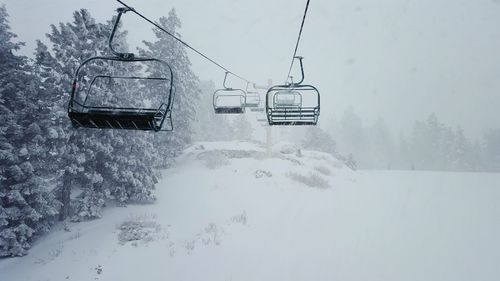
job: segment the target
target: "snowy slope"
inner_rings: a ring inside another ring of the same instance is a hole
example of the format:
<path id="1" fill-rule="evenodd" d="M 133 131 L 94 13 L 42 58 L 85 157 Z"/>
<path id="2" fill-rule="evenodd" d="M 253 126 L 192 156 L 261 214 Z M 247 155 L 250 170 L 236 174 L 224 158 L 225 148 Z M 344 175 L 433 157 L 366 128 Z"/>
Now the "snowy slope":
<path id="1" fill-rule="evenodd" d="M 158 185 L 158 199 L 157 204 L 108 209 L 101 220 L 69 225 L 71 232 L 60 230 L 40 240 L 26 257 L 0 260 L 0 280 L 265 280 L 498 280 L 500 255 L 500 174 L 467 174 L 416 172 L 352 172 L 331 156 L 318 152 L 302 151 L 300 156 L 291 146 L 281 145 L 274 147 L 273 157 L 267 159 L 264 148 L 252 143 L 202 143 L 187 149 L 174 168 L 163 172 L 163 178 Z M 118 228 L 123 222 L 129 222 L 129 232 Z M 135 236 L 140 240 L 125 242 Z M 302 183 L 304 179 L 315 188 Z"/>

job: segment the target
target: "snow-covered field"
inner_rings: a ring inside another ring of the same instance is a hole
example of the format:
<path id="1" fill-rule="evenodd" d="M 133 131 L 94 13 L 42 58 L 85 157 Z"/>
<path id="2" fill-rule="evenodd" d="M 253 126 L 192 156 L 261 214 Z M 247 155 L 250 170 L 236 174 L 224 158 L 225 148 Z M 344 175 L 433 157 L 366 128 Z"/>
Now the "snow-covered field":
<path id="1" fill-rule="evenodd" d="M 292 149 L 276 146 L 272 158 L 266 158 L 265 149 L 250 143 L 205 143 L 192 146 L 178 159 L 176 168 L 164 171 L 157 190 L 158 200 L 155 204 L 108 209 L 100 220 L 68 225 L 71 231 L 58 230 L 39 240 L 26 257 L 0 260 L 0 281 L 49 280 L 112 280 L 116 281 L 183 280 L 450 280 L 500 280 L 500 174 L 450 173 L 387 171 L 367 171 L 353 172 L 326 154 L 304 151 L 299 155 Z"/>

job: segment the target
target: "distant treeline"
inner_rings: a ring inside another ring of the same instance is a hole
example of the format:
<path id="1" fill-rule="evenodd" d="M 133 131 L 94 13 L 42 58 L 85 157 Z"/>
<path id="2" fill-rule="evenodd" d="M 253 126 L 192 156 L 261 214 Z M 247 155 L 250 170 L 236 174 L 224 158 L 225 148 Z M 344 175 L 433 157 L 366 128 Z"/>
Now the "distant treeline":
<path id="1" fill-rule="evenodd" d="M 331 138 L 335 140 L 336 150 L 342 154 L 352 154 L 357 163 L 359 168 L 370 169 L 404 169 L 458 171 L 473 171 L 500 172 L 500 128 L 489 130 L 480 140 L 472 140 L 467 137 L 460 126 L 455 127 L 449 126 L 440 121 L 436 114 L 432 114 L 425 120 L 415 121 L 413 127 L 394 136 L 382 118 L 375 120 L 372 124 L 365 126 L 360 117 L 350 108 L 344 112 L 339 121 L 333 121 L 330 125 L 328 132 Z"/>

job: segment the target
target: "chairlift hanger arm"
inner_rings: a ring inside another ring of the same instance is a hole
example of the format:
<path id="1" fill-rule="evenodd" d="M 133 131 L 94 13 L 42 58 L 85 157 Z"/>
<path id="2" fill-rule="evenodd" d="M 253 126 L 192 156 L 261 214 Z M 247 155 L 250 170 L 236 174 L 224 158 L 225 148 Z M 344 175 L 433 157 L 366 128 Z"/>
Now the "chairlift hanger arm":
<path id="1" fill-rule="evenodd" d="M 122 15 L 126 13 L 127 12 L 132 10 L 132 8 L 118 8 L 117 11 L 118 14 L 114 23 L 114 25 L 110 36 L 108 42 L 109 48 L 113 54 L 114 55 L 121 58 L 126 59 L 133 59 L 135 54 L 131 53 L 126 53 L 120 52 L 115 50 L 113 46 L 113 40 L 119 25 Z"/>
<path id="2" fill-rule="evenodd" d="M 302 22 L 300 28 L 296 44 L 294 51 L 289 69 L 287 76 L 287 80 L 292 70 L 295 59 L 297 57 L 297 53 L 303 30 L 307 14 L 310 2 L 310 0 L 307 0 L 305 10 L 303 16 Z"/>
<path id="3" fill-rule="evenodd" d="M 246 87 L 245 92 L 250 93 L 256 93 L 257 91 L 257 87 L 255 83 L 253 83 L 247 82 L 247 83 Z M 253 86 L 253 90 L 249 92 L 249 90 L 248 89 L 250 84 L 254 85 Z"/>
<path id="4" fill-rule="evenodd" d="M 226 86 L 226 83 L 227 77 L 229 73 L 229 71 L 228 73 L 226 70 L 225 75 L 223 82 L 223 87 L 228 90 L 231 90 L 232 88 Z"/>
<path id="5" fill-rule="evenodd" d="M 303 57 L 299 56 L 296 56 L 298 57 L 294 57 L 298 59 L 300 63 L 301 75 L 301 80 L 295 84 L 299 85 L 303 82 L 305 77 L 304 73 L 303 62 Z"/>

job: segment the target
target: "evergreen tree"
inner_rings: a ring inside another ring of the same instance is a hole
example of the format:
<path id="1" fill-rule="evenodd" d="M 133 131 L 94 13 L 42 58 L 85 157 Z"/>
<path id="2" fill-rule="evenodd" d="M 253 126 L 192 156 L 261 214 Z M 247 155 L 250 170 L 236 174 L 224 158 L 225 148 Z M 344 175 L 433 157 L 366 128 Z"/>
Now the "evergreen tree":
<path id="1" fill-rule="evenodd" d="M 399 143 L 397 161 L 397 168 L 404 169 L 411 169 L 413 165 L 413 159 L 411 158 L 410 149 L 407 138 L 407 137 L 402 130 L 400 133 L 399 139 Z"/>
<path id="2" fill-rule="evenodd" d="M 459 126 L 455 129 L 439 122 L 435 114 L 429 116 L 426 122 L 419 121 L 415 122 L 412 133 L 412 137 L 409 146 L 411 153 L 411 161 L 416 169 L 441 170 L 467 171 L 476 170 L 480 167 L 481 156 L 480 158 L 481 148 L 477 145 L 473 145 L 471 141 L 467 139 L 462 128 Z"/>
<path id="3" fill-rule="evenodd" d="M 309 149 L 335 154 L 336 150 L 336 144 L 332 137 L 326 132 L 318 126 L 309 127 L 306 132 L 305 136 L 302 142 L 302 147 Z"/>
<path id="4" fill-rule="evenodd" d="M 379 117 L 375 122 L 369 129 L 368 135 L 370 139 L 370 147 L 371 167 L 379 169 L 391 169 L 394 161 L 394 142 L 391 134 L 384 120 Z"/>
<path id="5" fill-rule="evenodd" d="M 500 129 L 493 129 L 489 131 L 484 135 L 484 149 L 483 153 L 484 153 L 485 166 L 486 170 L 494 172 L 500 172 Z"/>
<path id="6" fill-rule="evenodd" d="M 454 138 L 453 143 L 451 147 L 452 157 L 450 165 L 452 170 L 461 171 L 470 171 L 474 170 L 474 167 L 472 157 L 472 151 L 473 147 L 469 140 L 465 137 L 463 129 L 459 125 L 454 132 Z"/>
<path id="7" fill-rule="evenodd" d="M 41 177 L 35 173 L 35 169 L 43 159 L 39 153 L 43 144 L 41 127 L 36 123 L 35 114 L 39 110 L 36 95 L 36 84 L 26 58 L 15 54 L 23 44 L 13 42 L 16 35 L 11 32 L 7 20 L 8 15 L 4 6 L 0 6 L 0 70 L 0 115 L 2 119 L 0 126 L 0 256 L 18 256 L 26 254 L 34 237 L 49 230 L 53 218 L 57 213 L 58 203 L 48 189 Z"/>
<path id="8" fill-rule="evenodd" d="M 472 149 L 470 155 L 470 160 L 472 167 L 472 171 L 484 171 L 485 169 L 484 161 L 483 156 L 483 149 L 480 143 L 477 140 L 473 142 Z"/>
<path id="9" fill-rule="evenodd" d="M 340 123 L 340 127 L 339 136 L 336 138 L 339 152 L 345 155 L 346 154 L 352 153 L 354 158 L 358 159 L 358 167 L 367 167 L 370 162 L 368 155 L 368 144 L 369 144 L 363 124 L 361 118 L 355 113 L 353 108 L 349 107 L 343 114 Z"/>
<path id="10" fill-rule="evenodd" d="M 443 169 L 444 157 L 445 153 L 443 153 L 442 148 L 444 143 L 443 141 L 444 127 L 438 120 L 436 114 L 431 114 L 426 121 L 416 121 L 413 127 L 410 146 L 411 148 L 412 163 L 416 169 L 423 169 L 434 170 Z"/>
<path id="11" fill-rule="evenodd" d="M 65 107 L 69 98 L 70 85 L 75 71 L 81 61 L 96 55 L 111 55 L 107 43 L 114 21 L 98 24 L 85 9 L 74 13 L 73 23 L 62 23 L 57 27 L 53 25 L 51 33 L 47 35 L 52 45 L 52 52 L 42 43 L 38 42 L 36 58 L 37 75 L 44 80 L 46 94 L 43 98 L 45 103 L 56 102 L 52 109 L 54 127 L 58 129 L 57 136 L 65 136 L 58 143 L 57 157 L 60 157 L 59 169 L 63 169 L 64 173 L 61 179 L 60 196 L 64 206 L 61 212 L 61 219 L 67 218 L 73 208 L 75 215 L 73 219 L 78 220 L 99 217 L 101 209 L 108 200 L 115 200 L 122 204 L 137 200 L 154 200 L 153 189 L 157 180 L 152 167 L 154 160 L 154 150 L 152 146 L 152 134 L 141 132 L 110 130 L 76 129 L 71 128 L 67 119 Z M 96 94 L 104 104 L 114 102 L 134 104 L 137 97 L 127 85 L 119 85 L 102 96 L 104 88 L 98 88 Z M 104 68 L 112 67 L 118 73 L 132 73 L 141 69 L 118 64 L 107 65 L 103 64 L 94 64 L 83 71 L 85 82 Z M 127 50 L 127 45 L 125 39 L 126 33 L 119 30 L 115 36 L 118 50 Z M 71 209 L 70 198 L 72 187 L 78 187 L 83 191 Z"/>
<path id="12" fill-rule="evenodd" d="M 153 30 L 157 40 L 153 42 L 144 41 L 146 48 L 140 50 L 140 54 L 147 57 L 152 57 L 159 58 L 167 62 L 171 67 L 174 73 L 174 85 L 176 90 L 172 116 L 174 123 L 174 132 L 166 134 L 156 134 L 154 143 L 158 150 L 160 157 L 160 166 L 169 166 L 171 158 L 188 144 L 192 142 L 193 134 L 193 124 L 196 118 L 196 108 L 200 95 L 199 82 L 198 78 L 191 69 L 191 64 L 185 48 L 182 44 L 160 30 L 156 29 Z M 169 13 L 167 17 L 160 17 L 159 22 L 160 26 L 179 37 L 181 36 L 177 31 L 181 26 L 181 22 L 173 8 Z M 151 74 L 155 74 L 159 71 L 165 72 L 165 69 L 147 69 Z"/>

